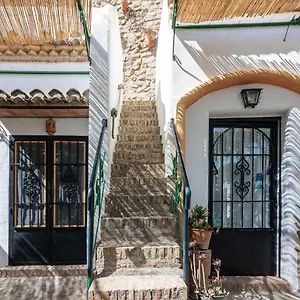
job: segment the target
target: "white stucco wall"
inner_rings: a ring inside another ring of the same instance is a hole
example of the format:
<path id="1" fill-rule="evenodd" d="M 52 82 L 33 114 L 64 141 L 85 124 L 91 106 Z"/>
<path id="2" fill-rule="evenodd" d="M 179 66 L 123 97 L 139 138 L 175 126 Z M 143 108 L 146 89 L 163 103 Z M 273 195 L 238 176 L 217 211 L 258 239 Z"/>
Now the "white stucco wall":
<path id="1" fill-rule="evenodd" d="M 89 121 L 90 127 L 89 131 L 90 141 L 90 169 L 94 160 L 96 145 L 98 141 L 100 130 L 102 126 L 101 122 L 102 118 L 108 118 L 108 127 L 105 136 L 103 148 L 103 152 L 106 152 L 105 176 L 106 184 L 106 194 L 109 190 L 110 174 L 110 168 L 117 136 L 120 112 L 122 101 L 123 89 L 118 90 L 118 85 L 123 83 L 123 60 L 120 31 L 117 12 L 117 8 L 108 4 L 101 8 L 93 8 L 92 36 L 91 41 L 91 51 L 92 61 L 90 83 L 90 112 Z M 115 129 L 114 131 L 115 139 L 112 139 L 112 120 L 110 115 L 112 107 L 118 109 L 118 116 L 115 122 Z M 119 100 L 119 92 L 120 94 L 120 103 Z"/>
<path id="2" fill-rule="evenodd" d="M 298 41 L 298 37 L 300 33 L 300 26 L 290 26 L 285 41 L 284 38 L 287 30 L 286 26 L 280 27 L 270 27 L 207 29 L 176 29 L 174 53 L 181 67 L 174 61 L 170 64 L 168 63 L 172 57 L 172 43 L 166 36 L 172 37 L 171 20 L 163 22 L 158 41 L 158 47 L 164 49 L 164 54 L 160 59 L 160 65 L 157 70 L 157 79 L 159 83 L 161 78 L 167 78 L 171 76 L 172 81 L 170 87 L 166 81 L 160 89 L 169 91 L 161 94 L 166 123 L 168 122 L 170 118 L 175 116 L 176 110 L 176 104 L 182 96 L 200 84 L 216 76 L 240 70 L 259 69 L 276 69 L 290 72 L 294 74 L 300 75 L 300 45 Z M 194 75 L 193 77 L 182 70 L 182 68 Z"/>
<path id="3" fill-rule="evenodd" d="M 7 136 L 0 135 L 0 175 L 1 179 L 0 184 L 0 210 L 1 214 L 0 223 L 0 267 L 6 266 L 8 264 L 9 242 L 9 201 L 10 193 L 9 195 L 10 173 L 10 157 L 9 136 L 18 135 L 26 135 L 30 136 L 39 135 L 43 135 L 48 136 L 45 130 L 45 121 L 48 119 L 40 118 L 0 118 L 0 133 L 2 128 L 6 131 Z M 56 132 L 54 136 L 88 136 L 88 118 L 55 118 L 56 124 Z"/>
<path id="4" fill-rule="evenodd" d="M 10 170 L 9 165 L 9 133 L 0 120 L 0 178 L 1 176 L 0 185 L 0 210 L 1 214 L 0 223 L 0 267 L 8 265 L 9 241 L 8 237 L 9 229 L 9 174 Z"/>
<path id="5" fill-rule="evenodd" d="M 205 96 L 188 108 L 186 112 L 186 165 L 192 191 L 192 207 L 197 203 L 206 206 L 208 205 L 208 180 L 209 118 L 248 117 L 261 117 L 282 116 L 282 174 L 282 223 L 281 258 L 281 276 L 289 281 L 293 289 L 297 289 L 297 263 L 295 247 L 297 242 L 295 220 L 293 216 L 300 209 L 295 205 L 300 205 L 299 191 L 300 187 L 299 167 L 297 162 L 300 160 L 300 154 L 297 143 L 300 139 L 300 99 L 300 95 L 285 89 L 273 86 L 261 84 L 253 84 L 249 85 L 236 86 L 214 92 Z M 243 103 L 240 93 L 243 88 L 250 88 L 256 87 L 263 88 L 263 93 L 259 105 L 254 109 L 245 109 Z"/>
<path id="6" fill-rule="evenodd" d="M 0 89 L 10 94 L 14 89 L 19 89 L 27 93 L 28 93 L 35 89 L 39 89 L 46 93 L 47 93 L 52 89 L 57 89 L 63 93 L 66 93 L 69 89 L 73 88 L 77 89 L 81 93 L 88 89 L 89 78 L 89 74 L 79 75 L 67 75 L 63 74 L 49 75 L 44 75 L 12 74 L 0 74 Z M 0 63 L 0 71 L 32 71 L 36 72 L 41 71 L 54 71 L 58 72 L 62 71 L 88 71 L 89 67 L 88 62 L 84 63 L 36 63 L 32 62 L 24 63 Z"/>

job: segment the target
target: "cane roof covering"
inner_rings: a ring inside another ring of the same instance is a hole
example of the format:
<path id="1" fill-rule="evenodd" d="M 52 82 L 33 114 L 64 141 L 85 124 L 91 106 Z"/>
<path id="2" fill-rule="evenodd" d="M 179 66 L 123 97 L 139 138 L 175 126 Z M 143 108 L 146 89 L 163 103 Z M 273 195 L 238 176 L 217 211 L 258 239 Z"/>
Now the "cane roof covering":
<path id="1" fill-rule="evenodd" d="M 197 24 L 202 22 L 229 19 L 237 17 L 247 17 L 266 16 L 271 14 L 295 12 L 300 12 L 300 0 L 226 0 L 178 0 L 177 21 L 181 23 L 192 23 Z"/>
<path id="2" fill-rule="evenodd" d="M 77 4 L 77 0 L 0 0 L 0 45 L 20 45 L 29 44 L 33 45 L 65 40 L 76 37 L 84 36 L 83 28 L 80 17 L 80 13 Z M 91 0 L 81 0 L 87 24 L 90 24 L 90 20 Z"/>

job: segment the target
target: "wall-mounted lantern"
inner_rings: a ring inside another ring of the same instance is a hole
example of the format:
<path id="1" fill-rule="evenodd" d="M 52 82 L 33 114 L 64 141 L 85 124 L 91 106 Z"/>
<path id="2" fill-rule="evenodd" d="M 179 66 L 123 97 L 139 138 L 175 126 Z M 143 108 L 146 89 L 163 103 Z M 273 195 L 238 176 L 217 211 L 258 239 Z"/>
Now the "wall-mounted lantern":
<path id="1" fill-rule="evenodd" d="M 127 12 L 128 6 L 128 0 L 122 0 L 121 3 L 121 8 L 123 12 Z"/>
<path id="2" fill-rule="evenodd" d="M 150 29 L 148 30 L 146 30 L 145 33 L 145 40 L 148 47 L 149 48 L 153 48 L 155 45 L 155 32 Z"/>
<path id="3" fill-rule="evenodd" d="M 46 123 L 46 131 L 51 137 L 56 131 L 56 122 L 51 118 L 47 120 Z"/>
<path id="4" fill-rule="evenodd" d="M 241 92 L 245 107 L 246 108 L 250 108 L 248 107 L 254 108 L 258 103 L 260 99 L 261 94 L 263 89 L 259 89 L 255 88 L 256 89 L 243 89 Z"/>

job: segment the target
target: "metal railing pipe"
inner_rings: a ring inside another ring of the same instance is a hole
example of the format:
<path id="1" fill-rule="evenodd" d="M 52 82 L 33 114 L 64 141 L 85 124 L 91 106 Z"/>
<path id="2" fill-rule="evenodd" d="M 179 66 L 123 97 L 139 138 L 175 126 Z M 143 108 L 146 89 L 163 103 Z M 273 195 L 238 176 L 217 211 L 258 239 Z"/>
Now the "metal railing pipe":
<path id="1" fill-rule="evenodd" d="M 182 215 L 183 225 L 183 278 L 188 287 L 189 279 L 189 260 L 188 253 L 189 243 L 188 220 L 188 215 L 190 207 L 191 191 L 188 178 L 185 167 L 178 139 L 176 127 L 174 123 L 174 119 L 171 119 L 171 126 L 173 131 L 175 142 L 176 151 L 179 161 L 180 169 L 184 186 L 184 193 L 183 198 L 184 202 Z"/>
<path id="2" fill-rule="evenodd" d="M 102 119 L 102 126 L 100 135 L 96 151 L 90 179 L 88 188 L 87 203 L 87 277 L 88 275 L 87 284 L 87 292 L 91 285 L 93 278 L 93 251 L 94 245 L 93 247 L 94 213 L 94 199 L 95 195 L 94 188 L 96 177 L 97 170 L 100 159 L 101 147 L 102 147 L 104 132 L 107 127 L 107 119 Z"/>

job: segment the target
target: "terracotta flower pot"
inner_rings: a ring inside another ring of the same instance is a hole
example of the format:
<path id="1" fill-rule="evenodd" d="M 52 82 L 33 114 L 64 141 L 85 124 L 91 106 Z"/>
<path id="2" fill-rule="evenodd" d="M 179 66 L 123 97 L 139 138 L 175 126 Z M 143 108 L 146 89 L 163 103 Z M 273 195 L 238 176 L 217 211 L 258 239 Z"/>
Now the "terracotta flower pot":
<path id="1" fill-rule="evenodd" d="M 189 230 L 189 236 L 190 241 L 196 240 L 199 244 L 201 248 L 205 250 L 209 248 L 209 246 L 213 230 L 207 230 L 191 228 Z"/>
<path id="2" fill-rule="evenodd" d="M 128 8 L 128 0 L 122 0 L 121 4 L 121 8 L 123 12 L 126 12 Z"/>
<path id="3" fill-rule="evenodd" d="M 153 48 L 155 45 L 155 33 L 151 30 L 149 30 L 145 32 L 145 40 L 148 47 L 149 48 Z"/>

